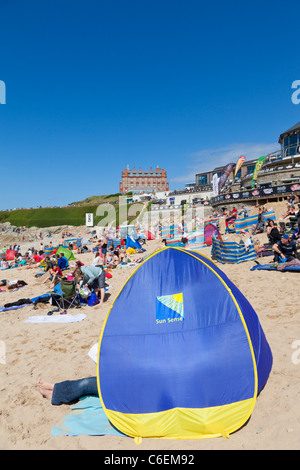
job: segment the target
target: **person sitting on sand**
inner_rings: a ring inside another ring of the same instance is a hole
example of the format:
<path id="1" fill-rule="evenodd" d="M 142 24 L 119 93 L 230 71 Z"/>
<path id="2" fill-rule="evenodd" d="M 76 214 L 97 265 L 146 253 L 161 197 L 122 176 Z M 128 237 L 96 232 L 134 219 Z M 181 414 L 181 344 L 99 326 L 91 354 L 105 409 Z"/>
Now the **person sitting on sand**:
<path id="1" fill-rule="evenodd" d="M 3 259 L 2 261 L 1 259 L 1 269 L 4 270 L 8 269 L 10 267 L 8 261 L 7 261 Z"/>
<path id="2" fill-rule="evenodd" d="M 38 388 L 42 396 L 50 401 L 52 405 L 57 406 L 64 404 L 71 404 L 75 402 L 84 396 L 98 396 L 97 377 L 87 377 L 89 378 L 78 379 L 80 380 L 65 381 L 53 384 L 48 382 L 42 381 L 38 381 Z"/>
<path id="3" fill-rule="evenodd" d="M 107 268 L 112 269 L 116 268 L 120 263 L 119 254 L 118 250 L 115 250 L 112 255 L 111 253 L 107 259 Z M 109 259 L 109 263 L 108 261 Z"/>
<path id="4" fill-rule="evenodd" d="M 100 255 L 98 251 L 96 253 L 95 251 L 95 256 L 92 262 L 93 267 L 94 266 L 98 266 L 102 267 L 103 263 L 102 257 Z"/>
<path id="5" fill-rule="evenodd" d="M 40 263 L 41 259 L 40 255 L 36 252 L 38 251 L 34 251 L 30 261 L 29 263 L 30 265 L 35 264 L 36 264 Z"/>
<path id="6" fill-rule="evenodd" d="M 264 212 L 264 208 L 259 208 L 257 224 L 254 227 L 252 231 L 252 234 L 255 234 L 264 232 L 265 224 L 265 219 L 263 215 Z"/>
<path id="7" fill-rule="evenodd" d="M 57 257 L 57 264 L 62 271 L 68 269 L 69 265 L 68 260 L 65 256 L 64 253 L 61 253 L 59 258 L 58 254 Z"/>
<path id="8" fill-rule="evenodd" d="M 297 258 L 297 247 L 295 241 L 290 239 L 288 235 L 284 234 L 282 236 L 280 241 L 274 244 L 273 248 L 274 252 L 274 262 L 285 261 L 291 261 Z"/>
<path id="9" fill-rule="evenodd" d="M 285 219 L 289 217 L 294 217 L 296 214 L 295 207 L 290 205 L 288 208 L 287 212 L 284 214 L 282 218 Z"/>
<path id="10" fill-rule="evenodd" d="M 277 227 L 275 222 L 271 219 L 267 219 L 267 225 L 266 230 L 269 242 L 272 244 L 276 243 L 279 241 L 280 241 L 282 235 L 280 229 Z"/>
<path id="11" fill-rule="evenodd" d="M 119 250 L 119 259 L 121 263 L 126 264 L 128 261 L 127 254 L 125 250 L 124 249 L 124 248 Z"/>
<path id="12" fill-rule="evenodd" d="M 51 267 L 49 271 L 49 276 L 42 282 L 45 283 L 50 280 L 54 286 L 54 287 L 59 283 L 63 276 L 63 274 L 61 270 L 57 264 L 52 267 Z"/>

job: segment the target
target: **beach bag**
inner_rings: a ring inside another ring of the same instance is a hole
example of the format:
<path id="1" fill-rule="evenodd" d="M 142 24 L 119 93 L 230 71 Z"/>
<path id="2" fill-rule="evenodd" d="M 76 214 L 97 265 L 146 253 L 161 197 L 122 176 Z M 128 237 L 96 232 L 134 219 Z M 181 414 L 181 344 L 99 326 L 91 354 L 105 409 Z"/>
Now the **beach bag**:
<path id="1" fill-rule="evenodd" d="M 99 302 L 99 300 L 97 294 L 93 292 L 90 296 L 88 300 L 88 306 L 93 306 L 98 304 Z"/>

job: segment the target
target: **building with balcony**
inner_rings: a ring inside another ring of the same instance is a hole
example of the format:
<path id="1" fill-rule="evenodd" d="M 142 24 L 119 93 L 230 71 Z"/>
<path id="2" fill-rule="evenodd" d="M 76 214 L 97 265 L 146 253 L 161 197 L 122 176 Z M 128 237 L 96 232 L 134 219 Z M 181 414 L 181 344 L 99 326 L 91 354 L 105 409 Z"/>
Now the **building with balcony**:
<path id="1" fill-rule="evenodd" d="M 253 200 L 260 204 L 264 204 L 267 202 L 283 200 L 288 194 L 292 193 L 300 195 L 300 122 L 283 133 L 279 137 L 280 150 L 274 152 L 268 155 L 266 161 L 261 168 L 258 174 L 254 187 L 252 187 L 253 174 L 257 160 L 245 161 L 233 183 L 229 185 L 219 196 L 211 199 L 212 205 L 237 203 L 238 201 Z"/>
<path id="2" fill-rule="evenodd" d="M 279 143 L 281 146 L 281 152 L 283 157 L 291 156 L 295 155 L 300 154 L 300 122 L 297 123 L 297 124 L 280 135 L 279 139 Z"/>

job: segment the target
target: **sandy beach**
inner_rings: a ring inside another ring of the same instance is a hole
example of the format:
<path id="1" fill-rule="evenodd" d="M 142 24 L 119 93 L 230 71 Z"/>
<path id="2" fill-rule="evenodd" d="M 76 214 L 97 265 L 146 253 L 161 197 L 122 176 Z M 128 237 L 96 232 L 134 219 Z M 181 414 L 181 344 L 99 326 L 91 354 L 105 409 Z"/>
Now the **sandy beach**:
<path id="1" fill-rule="evenodd" d="M 135 268 L 131 267 L 112 270 L 112 278 L 106 282 L 112 287 L 107 291 L 107 299 L 103 306 L 84 307 L 71 313 L 83 313 L 87 315 L 83 321 L 69 324 L 33 324 L 24 322 L 31 316 L 46 315 L 49 310 L 49 304 L 41 305 L 35 311 L 32 305 L 0 313 L 0 341 L 5 347 L 5 356 L 0 363 L 0 449 L 81 450 L 97 449 L 138 451 L 143 450 L 218 450 L 297 449 L 299 445 L 300 423 L 299 403 L 300 393 L 300 379 L 297 349 L 300 338 L 300 326 L 297 319 L 299 295 L 298 290 L 298 274 L 267 271 L 250 271 L 254 262 L 246 262 L 238 265 L 217 265 L 248 299 L 256 311 L 273 353 L 273 368 L 267 384 L 258 398 L 251 418 L 243 428 L 226 438 L 192 440 L 143 439 L 139 446 L 130 437 L 108 436 L 51 437 L 51 430 L 70 410 L 69 405 L 54 406 L 38 392 L 37 384 L 39 380 L 58 382 L 96 375 L 96 365 L 88 355 L 89 350 L 99 339 L 102 325 L 110 306 L 126 280 Z M 23 298 L 32 298 L 48 291 L 42 279 L 34 277 L 35 269 L 13 269 L 2 272 L 2 279 L 24 279 L 28 285 L 18 291 L 0 293 L 0 305 Z M 151 240 L 146 245 L 146 255 L 164 246 L 160 240 Z M 92 262 L 93 253 L 74 255 L 86 264 Z M 207 247 L 199 251 L 211 258 L 211 249 Z M 261 241 L 266 243 L 266 234 L 260 234 Z M 271 259 L 265 258 L 260 262 L 268 263 Z"/>

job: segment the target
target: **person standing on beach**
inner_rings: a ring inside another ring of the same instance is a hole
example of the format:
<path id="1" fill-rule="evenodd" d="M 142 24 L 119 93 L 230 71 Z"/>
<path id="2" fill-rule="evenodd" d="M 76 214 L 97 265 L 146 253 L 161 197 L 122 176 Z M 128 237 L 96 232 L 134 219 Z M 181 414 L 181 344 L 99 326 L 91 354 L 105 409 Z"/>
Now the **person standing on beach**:
<path id="1" fill-rule="evenodd" d="M 82 265 L 80 261 L 76 261 L 76 269 L 80 269 L 83 276 L 83 279 L 81 283 L 81 287 L 88 286 L 91 290 L 92 288 L 99 298 L 100 293 L 100 301 L 99 305 L 102 305 L 104 301 L 105 291 L 105 272 L 103 268 L 99 266 L 88 266 Z"/>
<path id="2" fill-rule="evenodd" d="M 101 239 L 101 243 L 100 244 L 101 250 L 103 261 L 103 265 L 106 266 L 107 258 L 107 250 L 108 242 L 105 236 L 103 235 Z"/>

